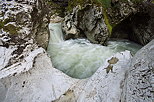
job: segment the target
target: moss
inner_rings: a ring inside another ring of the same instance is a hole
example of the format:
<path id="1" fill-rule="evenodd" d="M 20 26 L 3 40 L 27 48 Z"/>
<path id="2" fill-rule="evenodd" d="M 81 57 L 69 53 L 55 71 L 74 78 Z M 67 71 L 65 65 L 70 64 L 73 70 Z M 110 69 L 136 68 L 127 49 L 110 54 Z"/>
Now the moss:
<path id="1" fill-rule="evenodd" d="M 10 17 L 10 18 L 5 19 L 4 21 L 0 20 L 0 29 L 4 28 L 4 25 L 10 22 L 13 22 L 14 21 L 13 18 Z"/>
<path id="2" fill-rule="evenodd" d="M 110 34 L 110 36 L 112 32 L 112 28 L 116 26 L 118 24 L 112 24 L 110 23 L 110 19 L 106 11 L 110 8 L 111 10 L 115 10 L 115 6 L 117 7 L 117 5 L 113 6 L 112 8 L 111 4 L 114 3 L 112 1 L 114 0 L 69 0 L 67 9 L 65 10 L 70 11 L 72 11 L 75 6 L 80 5 L 82 8 L 85 4 L 92 3 L 90 4 L 95 4 L 99 6 L 102 6 L 103 8 L 103 13 L 104 19 Z M 136 4 L 140 3 L 144 0 L 132 0 L 130 1 Z M 128 2 L 128 0 L 118 0 L 118 2 Z M 119 22 L 120 24 L 120 21 Z"/>
<path id="3" fill-rule="evenodd" d="M 1 30 L 4 26 L 4 22 L 2 21 L 0 21 L 0 28 Z"/>
<path id="4" fill-rule="evenodd" d="M 15 26 L 11 24 L 7 24 L 9 25 L 3 27 L 4 31 L 8 32 L 13 35 L 15 34 L 19 34 L 18 33 L 17 31 L 19 30 L 19 27 L 15 27 Z"/>
<path id="5" fill-rule="evenodd" d="M 108 17 L 105 11 L 104 10 L 103 14 L 105 22 L 105 24 L 106 24 L 109 31 L 110 36 L 112 32 L 112 26 L 110 25 Z"/>
<path id="6" fill-rule="evenodd" d="M 81 7 L 88 3 L 100 5 L 107 9 L 108 8 L 112 7 L 111 4 L 113 0 L 70 0 L 68 1 L 68 5 L 67 9 L 68 11 L 72 11 L 73 8 L 78 5 L 81 5 Z M 135 3 L 139 3 L 143 1 L 144 0 L 131 0 L 131 2 Z M 117 0 L 120 2 L 128 2 L 128 0 Z"/>
<path id="7" fill-rule="evenodd" d="M 97 2 L 101 3 L 103 7 L 107 8 L 111 7 L 112 0 L 96 0 Z M 144 0 L 131 0 L 131 2 L 135 3 L 139 3 L 143 1 Z M 118 0 L 118 2 L 128 2 L 128 0 Z M 114 1 L 115 0 L 113 0 L 113 1 Z M 95 1 L 95 0 L 94 0 L 94 1 Z"/>
<path id="8" fill-rule="evenodd" d="M 7 23 L 14 21 L 13 18 L 9 18 L 7 19 L 3 20 L 5 21 L 1 20 L 0 21 L 0 29 L 4 28 L 3 29 L 3 30 L 10 33 L 11 34 L 17 34 L 17 32 L 19 29 L 19 27 L 15 27 L 14 25 L 10 24 L 9 24 L 6 26 Z"/>
<path id="9" fill-rule="evenodd" d="M 111 7 L 111 0 L 98 0 L 96 1 L 102 4 L 102 6 L 104 6 L 106 8 Z"/>

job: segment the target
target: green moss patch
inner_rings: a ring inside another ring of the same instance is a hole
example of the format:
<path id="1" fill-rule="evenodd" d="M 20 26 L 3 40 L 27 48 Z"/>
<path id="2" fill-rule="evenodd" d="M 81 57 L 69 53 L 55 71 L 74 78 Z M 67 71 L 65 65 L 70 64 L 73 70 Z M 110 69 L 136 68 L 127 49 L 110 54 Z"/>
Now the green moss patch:
<path id="1" fill-rule="evenodd" d="M 3 21 L 0 21 L 0 28 L 1 30 L 4 26 L 5 25 Z"/>
<path id="2" fill-rule="evenodd" d="M 104 10 L 103 14 L 105 22 L 105 24 L 106 24 L 110 34 L 111 36 L 112 31 L 112 27 L 109 22 L 109 20 L 105 11 Z"/>
<path id="3" fill-rule="evenodd" d="M 111 7 L 111 0 L 97 0 L 97 2 L 101 3 L 104 7 L 109 8 L 107 7 Z"/>
<path id="4" fill-rule="evenodd" d="M 17 32 L 19 29 L 19 27 L 15 27 L 15 26 L 11 24 L 7 24 L 9 25 L 3 27 L 3 30 L 7 32 L 8 32 L 13 35 L 18 34 L 18 32 Z"/>

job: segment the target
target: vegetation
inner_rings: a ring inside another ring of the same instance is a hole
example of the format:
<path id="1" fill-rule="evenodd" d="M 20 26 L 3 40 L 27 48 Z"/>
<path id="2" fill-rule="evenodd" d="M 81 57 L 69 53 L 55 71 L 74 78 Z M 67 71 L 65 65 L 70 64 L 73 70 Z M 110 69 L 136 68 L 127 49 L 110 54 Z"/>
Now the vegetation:
<path id="1" fill-rule="evenodd" d="M 107 13 L 108 8 L 110 8 L 114 10 L 116 8 L 111 5 L 115 2 L 128 2 L 128 0 L 69 0 L 68 3 L 68 8 L 67 6 L 66 11 L 70 11 L 71 12 L 75 6 L 80 5 L 81 8 L 81 10 L 84 5 L 89 3 L 95 5 L 102 6 L 103 8 L 103 13 L 104 19 L 110 34 L 111 34 L 112 30 L 112 28 L 116 25 L 114 24 L 111 25 L 110 20 Z M 134 3 L 138 3 L 144 0 L 129 0 Z M 56 12 L 59 13 L 61 12 L 57 10 Z M 52 4 L 51 1 L 48 3 Z"/>
<path id="2" fill-rule="evenodd" d="M 107 8 L 110 7 L 111 7 L 111 0 L 97 0 L 97 2 L 102 3 L 100 4 Z"/>
<path id="3" fill-rule="evenodd" d="M 103 12 L 104 20 L 105 20 L 105 24 L 106 24 L 110 34 L 111 36 L 112 31 L 112 27 L 109 22 L 109 20 L 107 16 L 106 12 Z"/>
<path id="4" fill-rule="evenodd" d="M 19 29 L 19 27 L 15 27 L 15 26 L 11 24 L 7 24 L 9 25 L 3 27 L 4 31 L 9 32 L 9 33 L 15 35 L 13 34 L 18 34 L 18 32 L 17 32 Z"/>
<path id="5" fill-rule="evenodd" d="M 3 30 L 10 33 L 11 34 L 17 34 L 17 32 L 19 29 L 19 27 L 15 27 L 15 26 L 11 24 L 5 25 L 10 22 L 11 22 L 11 19 L 5 19 L 4 21 L 0 20 L 0 29 L 4 28 L 3 29 Z"/>

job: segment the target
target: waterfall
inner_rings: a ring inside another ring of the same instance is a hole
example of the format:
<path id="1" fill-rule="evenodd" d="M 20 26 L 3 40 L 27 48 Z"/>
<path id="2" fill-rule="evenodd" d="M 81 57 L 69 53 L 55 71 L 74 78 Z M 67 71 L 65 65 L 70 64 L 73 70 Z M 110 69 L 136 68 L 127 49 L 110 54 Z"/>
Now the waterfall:
<path id="1" fill-rule="evenodd" d="M 50 34 L 50 39 L 47 51 L 51 58 L 54 67 L 62 71 L 68 75 L 75 78 L 85 78 L 89 77 L 103 64 L 105 60 L 115 54 L 115 53 L 127 50 L 131 51 L 132 54 L 134 54 L 142 47 L 132 42 L 126 40 L 110 41 L 108 42 L 108 46 L 104 46 L 97 44 L 91 44 L 88 40 L 84 39 L 66 40 L 65 42 L 63 39 L 63 35 L 61 29 L 61 23 L 51 23 L 49 24 Z"/>
<path id="2" fill-rule="evenodd" d="M 49 27 L 50 35 L 49 44 L 52 43 L 58 43 L 64 41 L 63 38 L 63 34 L 61 28 L 61 23 L 49 23 Z"/>

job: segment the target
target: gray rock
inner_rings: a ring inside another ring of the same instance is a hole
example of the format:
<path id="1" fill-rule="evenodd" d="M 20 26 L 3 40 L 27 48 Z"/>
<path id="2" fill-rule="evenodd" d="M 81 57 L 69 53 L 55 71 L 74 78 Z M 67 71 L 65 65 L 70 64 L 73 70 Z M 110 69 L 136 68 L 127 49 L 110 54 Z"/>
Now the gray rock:
<path id="1" fill-rule="evenodd" d="M 112 35 L 111 37 L 116 38 L 122 38 L 131 40 L 138 43 L 142 45 L 146 45 L 148 43 L 153 39 L 154 39 L 154 26 L 153 28 L 154 24 L 154 4 L 150 2 L 146 1 L 147 2 L 139 3 L 141 4 L 136 7 L 136 12 L 131 13 L 127 18 L 122 21 L 113 28 Z"/>
<path id="2" fill-rule="evenodd" d="M 133 101 L 142 102 L 152 102 L 153 96 L 153 90 L 154 84 L 153 77 L 154 47 L 154 40 L 139 51 L 132 60 L 132 57 L 129 51 L 118 53 L 111 57 L 107 59 L 104 63 L 94 74 L 94 75 L 89 78 L 80 80 L 72 78 L 66 75 L 60 71 L 52 67 L 52 63 L 47 55 L 42 48 L 37 49 L 31 52 L 28 49 L 24 51 L 28 56 L 24 58 L 24 60 L 20 62 L 14 63 L 15 64 L 4 69 L 0 70 L 0 98 L 2 102 L 11 102 L 13 101 L 20 102 L 18 101 L 25 102 L 29 101 L 34 102 L 36 101 L 41 102 L 45 102 L 43 101 L 50 102 L 52 101 L 59 102 L 115 102 L 119 101 L 124 102 L 135 102 Z M 113 58 L 119 59 L 112 64 L 113 72 L 111 69 L 107 73 L 107 68 Z M 127 75 L 124 74 L 128 71 Z"/>
<path id="3" fill-rule="evenodd" d="M 79 87 L 79 85 L 77 85 L 75 90 L 74 92 L 75 94 L 78 93 L 78 97 L 77 102 L 120 102 L 121 95 L 122 91 L 122 88 L 124 80 L 125 72 L 129 69 L 129 65 L 132 57 L 129 51 L 125 51 L 125 52 L 118 53 L 106 60 L 104 64 L 95 72 L 93 76 L 89 78 L 85 84 Z M 108 60 L 113 58 L 113 57 L 118 59 L 118 62 L 114 64 L 113 65 L 113 72 L 111 71 L 110 70 L 108 74 L 106 71 L 107 71 L 106 67 L 109 65 Z M 78 90 L 82 89 L 81 92 Z M 122 102 L 124 102 L 123 100 Z"/>
<path id="4" fill-rule="evenodd" d="M 143 3 L 140 7 L 140 11 L 134 15 L 131 19 L 132 19 L 131 23 L 132 25 L 132 29 L 134 33 L 134 36 L 133 35 L 129 35 L 134 37 L 130 38 L 132 39 L 130 40 L 133 40 L 143 45 L 145 45 L 151 41 L 153 38 L 154 40 L 154 4 L 152 3 L 147 2 Z"/>
<path id="5" fill-rule="evenodd" d="M 35 55 L 36 58 L 31 60 L 27 60 L 33 63 L 33 67 L 28 65 L 30 63 L 26 63 L 25 66 L 28 67 L 32 67 L 29 69 L 25 69 L 27 70 L 26 72 L 24 68 L 25 68 L 23 63 L 15 68 L 9 70 L 1 71 L 0 78 L 0 101 L 3 102 L 51 102 L 56 99 L 60 97 L 62 95 L 73 85 L 77 82 L 79 81 L 79 80 L 71 78 L 60 71 L 52 67 L 52 64 L 49 57 L 48 58 L 47 54 L 42 52 L 38 55 Z M 5 75 L 8 73 L 13 73 L 13 72 L 18 74 L 15 74 L 3 77 Z M 30 55 L 32 54 L 29 55 L 32 57 L 34 57 Z"/>
<path id="6" fill-rule="evenodd" d="M 119 23 L 126 18 L 131 14 L 137 11 L 137 5 L 136 7 L 137 2 L 133 2 L 136 0 L 132 1 L 134 0 L 124 0 L 126 1 L 120 0 L 113 0 L 109 1 L 111 3 L 107 5 L 111 5 L 108 7 L 106 7 L 106 11 L 109 21 L 112 26 L 114 26 Z"/>
<path id="7" fill-rule="evenodd" d="M 50 16 L 52 12 L 51 7 L 49 7 L 49 5 L 47 1 L 41 0 L 20 0 L 3 0 L 3 2 L 0 2 L 1 9 L 0 16 L 0 24 L 1 22 L 0 32 L 4 33 L 3 35 L 7 36 L 11 39 L 8 41 L 7 40 L 8 45 L 12 44 L 17 44 L 19 45 L 24 43 L 30 39 L 33 39 L 35 43 L 39 43 L 37 44 L 44 48 L 48 47 L 47 46 L 48 40 L 48 31 L 47 27 L 50 20 Z"/>
<path id="8" fill-rule="evenodd" d="M 68 14 L 65 18 L 64 22 L 63 23 L 63 30 L 65 34 L 65 39 L 74 38 L 80 38 L 85 37 L 93 43 L 95 43 L 104 44 L 108 37 L 109 36 L 108 33 L 107 27 L 104 21 L 102 7 L 95 6 L 95 5 L 88 4 L 83 7 L 82 7 L 79 5 L 74 8 L 72 13 L 68 13 Z"/>
<path id="9" fill-rule="evenodd" d="M 126 74 L 126 79 L 125 81 L 123 95 L 122 102 L 153 102 L 154 98 L 154 65 L 154 40 L 151 41 L 151 42 L 144 47 L 139 51 L 137 53 L 133 58 L 131 64 L 130 68 Z"/>

